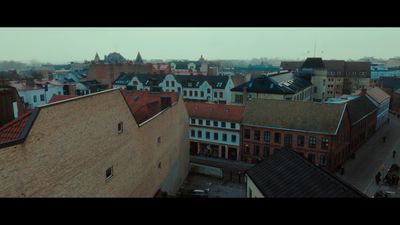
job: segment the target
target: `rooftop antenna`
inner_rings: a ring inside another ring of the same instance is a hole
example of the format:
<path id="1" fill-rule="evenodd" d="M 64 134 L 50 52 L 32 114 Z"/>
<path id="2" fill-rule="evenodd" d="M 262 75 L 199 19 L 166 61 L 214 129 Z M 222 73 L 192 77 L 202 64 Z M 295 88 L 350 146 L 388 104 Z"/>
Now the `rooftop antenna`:
<path id="1" fill-rule="evenodd" d="M 314 58 L 316 55 L 316 39 L 314 42 Z"/>

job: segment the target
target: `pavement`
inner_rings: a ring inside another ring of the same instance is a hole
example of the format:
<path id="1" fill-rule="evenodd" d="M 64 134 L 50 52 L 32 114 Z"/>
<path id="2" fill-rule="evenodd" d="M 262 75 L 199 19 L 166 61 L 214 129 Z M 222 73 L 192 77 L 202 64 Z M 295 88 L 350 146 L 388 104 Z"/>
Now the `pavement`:
<path id="1" fill-rule="evenodd" d="M 390 114 L 390 123 L 383 126 L 356 152 L 356 159 L 349 159 L 344 165 L 345 172 L 344 175 L 336 174 L 345 181 L 352 185 L 368 196 L 372 197 L 378 190 L 389 191 L 393 193 L 390 197 L 400 197 L 400 188 L 397 186 L 388 186 L 381 184 L 377 185 L 375 179 L 375 175 L 380 171 L 384 173 L 383 178 L 392 164 L 396 163 L 400 166 L 400 119 Z M 396 158 L 392 159 L 392 154 L 395 149 L 396 153 Z M 386 136 L 386 141 L 384 144 L 381 137 Z"/>
<path id="2" fill-rule="evenodd" d="M 190 172 L 180 189 L 180 193 L 181 193 L 180 197 L 190 197 L 191 191 L 195 189 L 202 190 L 209 189 L 208 196 L 210 198 L 245 198 L 245 184 L 236 182 L 229 181 L 225 179 L 220 179 L 202 175 L 195 174 Z"/>

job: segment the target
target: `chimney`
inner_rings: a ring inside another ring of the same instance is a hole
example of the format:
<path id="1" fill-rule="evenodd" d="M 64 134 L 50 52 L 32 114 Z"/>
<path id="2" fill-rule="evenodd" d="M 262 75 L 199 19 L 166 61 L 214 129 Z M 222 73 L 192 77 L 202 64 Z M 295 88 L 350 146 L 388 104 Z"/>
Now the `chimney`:
<path id="1" fill-rule="evenodd" d="M 364 87 L 361 91 L 360 95 L 362 95 L 360 96 L 366 95 L 367 91 L 366 87 L 365 89 Z"/>
<path id="2" fill-rule="evenodd" d="M 241 103 L 246 104 L 248 96 L 247 89 L 247 87 L 244 87 L 243 90 L 243 102 Z"/>
<path id="3" fill-rule="evenodd" d="M 171 106 L 171 97 L 169 96 L 161 96 L 161 110 L 163 110 Z"/>

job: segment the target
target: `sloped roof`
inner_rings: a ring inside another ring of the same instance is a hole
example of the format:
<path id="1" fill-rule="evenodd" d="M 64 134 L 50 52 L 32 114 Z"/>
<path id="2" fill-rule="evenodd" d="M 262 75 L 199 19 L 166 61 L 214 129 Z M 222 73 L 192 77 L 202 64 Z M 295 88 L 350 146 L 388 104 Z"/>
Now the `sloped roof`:
<path id="1" fill-rule="evenodd" d="M 285 73 L 272 76 L 262 76 L 254 79 L 248 82 L 242 84 L 230 90 L 237 91 L 242 92 L 246 87 L 248 92 L 259 93 L 285 94 L 293 94 L 306 88 L 312 84 L 308 81 L 299 77 L 295 76 L 295 74 L 291 72 Z"/>
<path id="2" fill-rule="evenodd" d="M 229 79 L 229 77 L 227 76 L 205 76 L 199 75 L 201 76 L 185 75 L 175 75 L 176 80 L 181 84 L 183 88 L 197 88 L 203 84 L 204 82 L 208 82 L 214 89 L 224 89 L 226 86 Z M 190 82 L 192 86 L 188 86 Z"/>
<path id="3" fill-rule="evenodd" d="M 282 149 L 277 151 L 269 158 L 263 161 L 247 171 L 247 174 L 260 191 L 262 192 L 265 197 L 280 198 L 363 198 L 367 197 L 354 187 L 346 183 L 333 174 L 323 169 L 316 166 L 302 157 L 292 150 Z"/>
<path id="4" fill-rule="evenodd" d="M 20 138 L 23 131 L 26 126 L 28 120 L 32 113 L 32 110 L 31 110 L 21 116 L 17 119 L 8 123 L 1 127 L 0 128 L 0 144 L 2 144 L 18 140 Z"/>
<path id="5" fill-rule="evenodd" d="M 282 61 L 280 65 L 281 66 L 283 70 L 287 70 L 291 71 L 301 68 L 301 67 L 304 62 L 305 61 Z"/>
<path id="6" fill-rule="evenodd" d="M 371 63 L 369 62 L 355 62 L 351 61 L 353 62 L 346 62 L 345 65 L 345 69 L 346 73 L 350 73 L 349 76 L 355 76 L 351 73 L 356 72 L 358 77 L 370 78 L 371 68 Z M 361 72 L 363 72 L 366 74 L 362 75 L 358 74 Z"/>
<path id="7" fill-rule="evenodd" d="M 51 103 L 60 101 L 72 98 L 77 97 L 76 95 L 53 95 L 49 101 L 48 103 Z"/>
<path id="8" fill-rule="evenodd" d="M 261 99 L 254 99 L 247 102 L 245 106 L 245 111 L 242 124 L 249 125 L 282 129 L 287 129 L 312 132 L 316 133 L 335 134 L 341 122 L 345 110 L 346 104 L 335 104 L 312 102 L 305 102 L 281 100 Z"/>
<path id="9" fill-rule="evenodd" d="M 162 82 L 166 75 L 167 74 L 143 74 L 129 73 L 121 72 L 119 76 L 114 82 L 113 84 L 118 85 L 126 85 L 135 77 L 145 86 L 152 86 L 157 85 L 161 82 Z"/>
<path id="10" fill-rule="evenodd" d="M 143 122 L 152 117 L 161 111 L 162 111 L 161 106 L 161 97 L 166 96 L 171 97 L 171 103 L 177 102 L 178 98 L 177 94 L 173 92 L 165 92 L 158 94 L 151 93 L 148 91 L 142 90 L 133 92 L 129 92 L 125 90 L 121 90 L 121 91 L 137 122 L 139 124 Z"/>
<path id="11" fill-rule="evenodd" d="M 324 69 L 325 67 L 325 65 L 322 59 L 323 58 L 315 57 L 310 57 L 306 59 L 302 65 L 301 68 L 305 68 L 320 69 Z"/>
<path id="12" fill-rule="evenodd" d="M 390 98 L 390 96 L 384 91 L 381 88 L 377 87 L 371 87 L 373 88 L 368 88 L 366 94 L 379 104 Z M 356 95 L 360 95 L 361 94 L 361 90 L 357 90 L 355 93 Z"/>
<path id="13" fill-rule="evenodd" d="M 235 76 L 231 76 L 231 78 L 235 87 L 240 85 L 246 82 L 246 78 L 244 76 L 238 75 L 233 75 Z"/>
<path id="14" fill-rule="evenodd" d="M 352 125 L 356 123 L 366 116 L 372 113 L 378 109 L 374 104 L 368 97 L 364 96 L 359 97 L 352 100 L 347 103 L 348 111 L 349 111 L 350 121 Z"/>
<path id="15" fill-rule="evenodd" d="M 216 104 L 209 103 L 193 102 L 186 102 L 186 108 L 190 117 L 195 118 L 200 118 L 214 120 L 233 122 L 237 122 L 237 123 L 241 122 L 244 112 L 244 106 L 238 105 Z"/>

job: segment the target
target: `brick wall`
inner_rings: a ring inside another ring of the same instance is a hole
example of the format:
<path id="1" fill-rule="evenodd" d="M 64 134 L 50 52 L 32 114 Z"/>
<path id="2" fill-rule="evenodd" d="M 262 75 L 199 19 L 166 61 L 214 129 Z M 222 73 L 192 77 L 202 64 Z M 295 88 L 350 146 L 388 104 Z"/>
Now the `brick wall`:
<path id="1" fill-rule="evenodd" d="M 0 176 L 3 180 L 0 184 L 0 196 L 63 197 L 124 197 L 128 196 L 141 197 L 153 197 L 169 175 L 172 167 L 179 160 L 184 160 L 175 173 L 175 183 L 169 186 L 169 190 L 176 190 L 187 173 L 189 161 L 187 131 L 187 114 L 182 100 L 145 125 L 139 128 L 134 119 L 121 94 L 118 90 L 113 90 L 71 101 L 42 108 L 39 113 L 26 140 L 22 144 L 0 149 Z M 112 166 L 115 175 L 110 180 L 106 180 L 106 170 Z M 122 121 L 124 129 L 122 134 L 117 133 L 117 124 Z M 157 137 L 161 137 L 161 143 L 157 142 Z"/>

